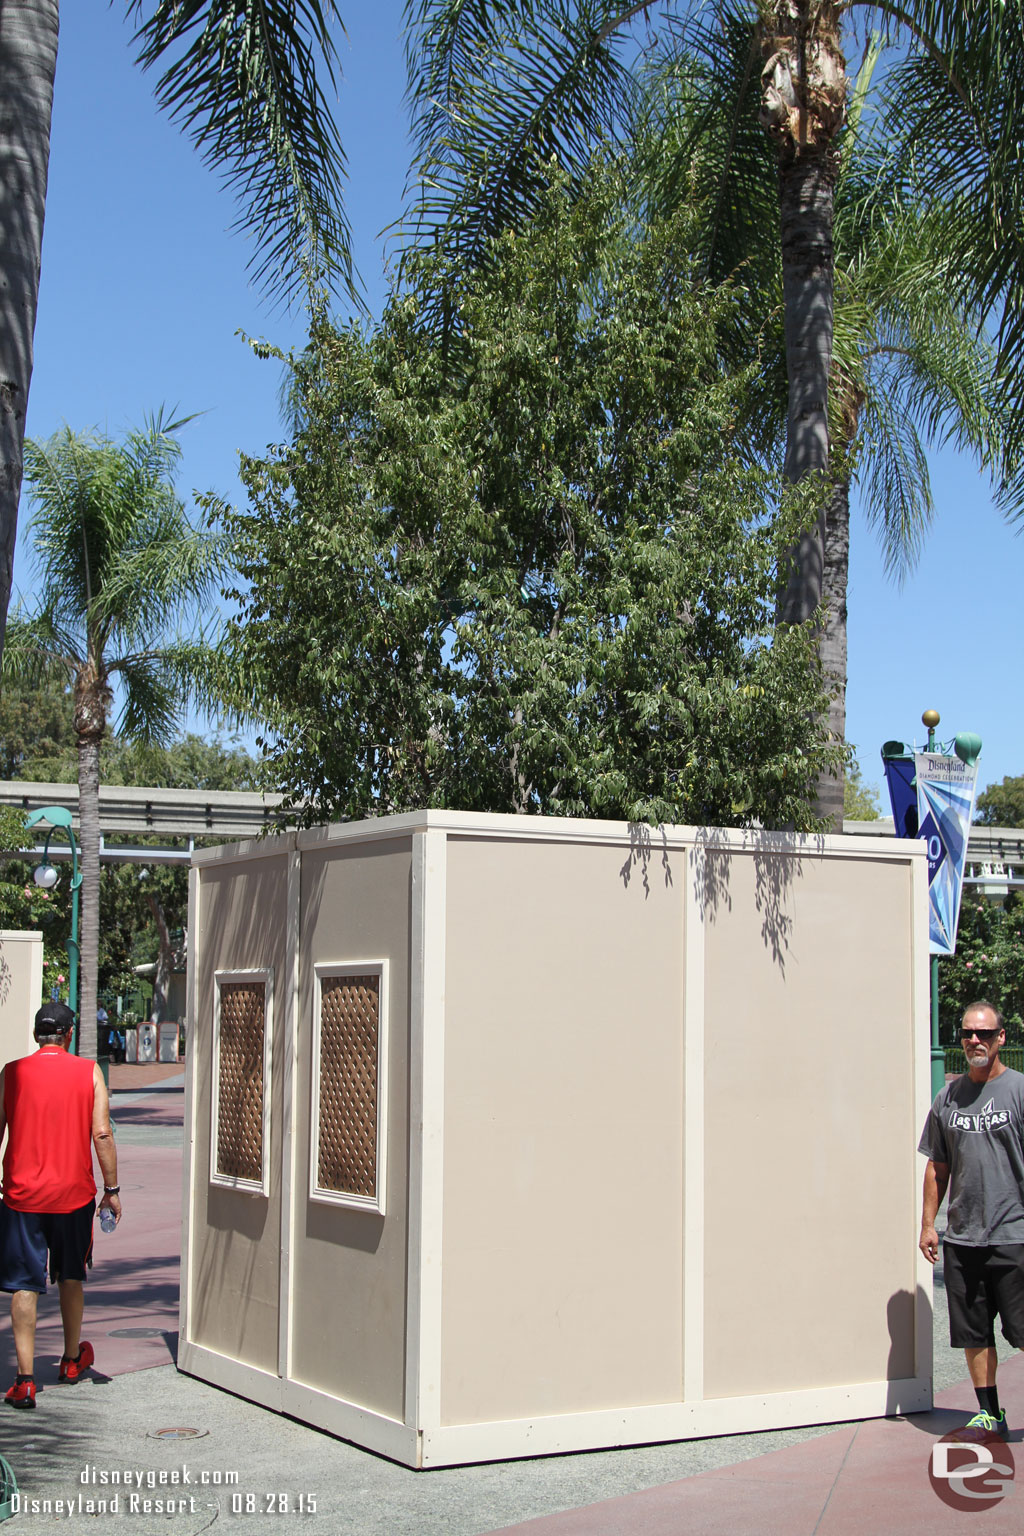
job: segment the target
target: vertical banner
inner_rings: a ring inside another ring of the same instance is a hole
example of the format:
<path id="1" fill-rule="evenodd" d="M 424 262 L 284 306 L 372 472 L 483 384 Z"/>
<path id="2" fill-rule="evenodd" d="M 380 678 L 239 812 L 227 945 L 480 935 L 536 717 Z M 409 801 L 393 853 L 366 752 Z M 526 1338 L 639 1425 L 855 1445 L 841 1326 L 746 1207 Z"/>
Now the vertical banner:
<path id="1" fill-rule="evenodd" d="M 893 815 L 895 836 L 902 838 L 916 838 L 918 834 L 918 802 L 914 757 L 907 753 L 897 756 L 887 757 L 883 748 L 883 762 Z M 902 750 L 902 743 L 886 745 L 898 745 Z"/>
<path id="2" fill-rule="evenodd" d="M 914 757 L 917 790 L 918 836 L 926 840 L 929 870 L 930 952 L 945 956 L 954 953 L 963 877 L 976 790 L 977 764 L 965 764 L 959 757 L 936 752 L 918 752 Z"/>

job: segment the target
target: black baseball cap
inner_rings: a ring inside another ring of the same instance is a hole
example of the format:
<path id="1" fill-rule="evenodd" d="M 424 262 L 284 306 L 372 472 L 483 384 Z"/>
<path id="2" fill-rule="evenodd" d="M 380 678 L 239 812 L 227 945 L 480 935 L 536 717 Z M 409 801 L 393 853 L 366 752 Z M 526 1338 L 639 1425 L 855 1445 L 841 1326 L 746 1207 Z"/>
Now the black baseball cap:
<path id="1" fill-rule="evenodd" d="M 75 1025 L 75 1015 L 71 1009 L 59 1001 L 52 1001 L 45 1004 L 37 1011 L 34 1022 L 34 1034 L 37 1039 L 43 1036 L 66 1035 Z"/>

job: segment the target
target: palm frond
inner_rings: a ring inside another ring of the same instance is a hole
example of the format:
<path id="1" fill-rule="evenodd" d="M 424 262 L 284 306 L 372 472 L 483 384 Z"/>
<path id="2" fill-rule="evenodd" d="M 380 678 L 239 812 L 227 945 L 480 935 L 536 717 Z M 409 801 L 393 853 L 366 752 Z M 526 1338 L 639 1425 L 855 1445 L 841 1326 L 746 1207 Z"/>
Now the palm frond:
<path id="1" fill-rule="evenodd" d="M 124 701 L 116 727 L 120 733 L 143 745 L 164 745 L 171 739 L 181 718 L 183 702 L 175 669 L 169 665 L 165 653 L 128 655 L 110 664 L 110 674 L 119 674 L 123 689 Z"/>
<path id="2" fill-rule="evenodd" d="M 421 0 L 406 7 L 410 22 L 410 98 L 413 107 L 416 160 L 412 203 L 400 226 L 404 234 L 422 244 L 440 244 L 452 258 L 471 265 L 480 259 L 490 239 L 537 209 L 547 183 L 544 166 L 552 161 L 571 178 L 582 176 L 601 137 L 612 134 L 626 113 L 630 86 L 615 25 L 624 8 L 605 0 L 533 0 L 485 5 L 474 0 Z"/>
<path id="3" fill-rule="evenodd" d="M 886 94 L 887 119 L 905 141 L 905 158 L 926 195 L 948 214 L 950 253 L 971 290 L 973 300 L 997 333 L 1002 394 L 1011 431 L 1007 446 L 1019 467 L 1024 458 L 1024 219 L 1024 10 L 1018 0 L 924 0 L 916 10 L 921 29 L 930 42 L 917 47 L 891 76 Z"/>
<path id="4" fill-rule="evenodd" d="M 37 683 L 48 677 L 57 677 L 63 682 L 72 682 L 79 647 L 76 637 L 62 629 L 55 616 L 48 612 L 27 616 L 18 609 L 9 617 L 2 661 L 2 677 L 30 683 Z"/>
<path id="5" fill-rule="evenodd" d="M 156 86 L 157 102 L 188 134 L 207 164 L 220 171 L 240 207 L 235 227 L 251 235 L 256 247 L 249 265 L 260 288 L 290 299 L 300 290 L 324 279 L 355 297 L 349 224 L 343 210 L 341 189 L 347 162 L 320 77 L 334 88 L 336 55 L 330 27 L 343 25 L 334 0 L 160 0 L 148 15 L 145 0 L 127 0 L 128 14 L 138 21 L 139 62 L 147 69 L 159 63 L 163 69 Z"/>
<path id="6" fill-rule="evenodd" d="M 761 52 L 756 9 L 740 0 L 723 0 L 683 23 L 669 23 L 659 44 L 637 73 L 631 133 L 638 150 L 638 178 L 649 216 L 661 216 L 690 200 L 702 207 L 701 232 L 704 274 L 713 282 L 732 276 L 758 287 L 771 282 L 779 266 L 777 171 L 774 154 L 759 121 Z"/>

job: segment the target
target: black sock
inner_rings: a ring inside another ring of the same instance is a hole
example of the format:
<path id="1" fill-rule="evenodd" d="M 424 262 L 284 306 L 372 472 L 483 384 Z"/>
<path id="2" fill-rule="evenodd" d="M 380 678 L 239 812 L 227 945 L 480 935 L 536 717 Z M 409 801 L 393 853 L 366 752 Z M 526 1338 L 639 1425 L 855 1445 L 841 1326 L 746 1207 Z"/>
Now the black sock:
<path id="1" fill-rule="evenodd" d="M 976 1387 L 975 1391 L 980 1410 L 990 1413 L 996 1419 L 1000 1416 L 1000 1411 L 997 1388 L 993 1385 L 989 1387 Z"/>
<path id="2" fill-rule="evenodd" d="M 16 1384 L 20 1385 L 29 1382 L 34 1382 L 34 1377 L 31 1373 L 27 1374 L 18 1373 L 16 1377 Z"/>

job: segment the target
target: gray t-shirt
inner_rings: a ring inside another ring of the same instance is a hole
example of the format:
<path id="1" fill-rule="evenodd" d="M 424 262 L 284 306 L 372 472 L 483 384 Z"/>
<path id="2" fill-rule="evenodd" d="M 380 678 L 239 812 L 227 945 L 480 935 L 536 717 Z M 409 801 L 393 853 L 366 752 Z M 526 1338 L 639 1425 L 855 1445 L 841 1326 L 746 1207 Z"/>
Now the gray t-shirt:
<path id="1" fill-rule="evenodd" d="M 967 1074 L 950 1081 L 933 1102 L 918 1149 L 933 1161 L 948 1164 L 950 1171 L 946 1241 L 967 1246 L 1024 1243 L 1024 1074 L 1009 1069 L 983 1083 L 974 1083 Z"/>

